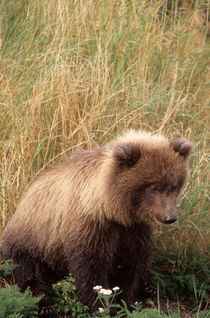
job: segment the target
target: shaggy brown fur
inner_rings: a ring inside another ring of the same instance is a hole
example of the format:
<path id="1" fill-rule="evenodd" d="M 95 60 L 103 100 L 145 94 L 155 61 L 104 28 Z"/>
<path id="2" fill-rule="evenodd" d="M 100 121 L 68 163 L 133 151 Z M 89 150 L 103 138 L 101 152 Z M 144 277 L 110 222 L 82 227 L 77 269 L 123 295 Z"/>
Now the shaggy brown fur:
<path id="1" fill-rule="evenodd" d="M 6 229 L 3 241 L 3 253 L 5 258 L 11 258 L 19 265 L 14 271 L 14 276 L 17 283 L 23 289 L 30 286 L 34 294 L 44 293 L 49 294 L 51 284 L 67 275 L 71 272 L 76 279 L 80 301 L 89 306 L 93 305 L 95 297 L 93 290 L 94 285 L 101 285 L 105 288 L 111 288 L 118 285 L 123 291 L 122 297 L 129 305 L 145 297 L 144 285 L 147 278 L 147 261 L 150 255 L 153 242 L 153 220 L 168 224 L 173 222 L 177 219 L 176 208 L 176 199 L 187 178 L 187 165 L 186 160 L 192 149 L 191 143 L 184 139 L 171 141 L 160 135 L 153 135 L 143 132 L 130 131 L 102 146 L 90 151 L 79 150 L 63 163 L 54 166 L 39 176 L 30 186 L 23 197 L 17 210 Z"/>

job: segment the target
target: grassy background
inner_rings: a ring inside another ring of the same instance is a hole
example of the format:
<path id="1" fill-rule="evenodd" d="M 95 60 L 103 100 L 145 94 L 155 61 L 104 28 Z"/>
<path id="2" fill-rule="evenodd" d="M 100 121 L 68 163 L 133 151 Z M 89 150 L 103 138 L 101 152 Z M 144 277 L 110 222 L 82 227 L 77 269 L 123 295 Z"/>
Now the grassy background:
<path id="1" fill-rule="evenodd" d="M 67 151 L 74 151 L 81 147 L 91 148 L 94 142 L 102 144 L 127 128 L 145 129 L 154 132 L 160 132 L 168 136 L 184 136 L 195 143 L 195 151 L 190 160 L 190 179 L 179 201 L 179 222 L 175 225 L 159 230 L 159 245 L 163 250 L 178 249 L 184 257 L 188 244 L 194 244 L 205 253 L 207 248 L 208 229 L 207 214 L 207 134 L 208 122 L 207 113 L 209 102 L 208 78 L 209 70 L 207 65 L 208 57 L 208 1 L 195 1 L 193 7 L 185 0 L 180 8 L 180 1 L 150 0 L 96 0 L 57 0 L 0 0 L 1 14 L 0 103 L 0 234 L 13 213 L 22 193 L 32 178 L 42 169 L 61 158 Z"/>

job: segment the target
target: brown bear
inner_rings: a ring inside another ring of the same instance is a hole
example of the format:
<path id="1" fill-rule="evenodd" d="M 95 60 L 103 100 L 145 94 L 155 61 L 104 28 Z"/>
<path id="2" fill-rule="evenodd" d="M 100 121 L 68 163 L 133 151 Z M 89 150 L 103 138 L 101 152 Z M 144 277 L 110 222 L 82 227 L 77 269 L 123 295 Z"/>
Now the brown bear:
<path id="1" fill-rule="evenodd" d="M 65 277 L 70 273 L 76 278 L 79 300 L 94 309 L 93 305 L 96 295 L 93 290 L 94 285 L 102 285 L 104 289 L 119 286 L 122 290 L 121 298 L 129 305 L 144 298 L 146 293 L 144 287 L 147 280 L 147 263 L 153 244 L 153 221 L 165 224 L 171 224 L 177 220 L 176 203 L 177 197 L 188 176 L 187 159 L 192 149 L 192 144 L 185 139 L 170 140 L 160 135 L 153 135 L 146 132 L 129 130 L 124 134 L 100 147 L 90 150 L 79 150 L 62 163 L 56 164 L 39 176 L 29 187 L 23 197 L 16 212 L 6 228 L 3 239 L 3 254 L 5 258 L 13 259 L 15 263 L 20 265 L 14 270 L 14 277 L 17 284 L 23 289 L 29 286 L 35 295 L 42 293 L 49 295 L 51 284 Z"/>

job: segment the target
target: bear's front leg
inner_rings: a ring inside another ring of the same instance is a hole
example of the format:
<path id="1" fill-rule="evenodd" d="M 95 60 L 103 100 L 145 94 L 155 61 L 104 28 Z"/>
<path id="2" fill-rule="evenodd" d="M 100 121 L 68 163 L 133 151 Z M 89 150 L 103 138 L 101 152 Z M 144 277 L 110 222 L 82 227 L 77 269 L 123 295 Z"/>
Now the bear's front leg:
<path id="1" fill-rule="evenodd" d="M 139 278 L 138 271 L 138 267 L 135 266 L 135 262 L 132 266 L 126 266 L 128 265 L 124 263 L 120 263 L 117 267 L 113 281 L 113 284 L 119 286 L 122 293 L 121 292 L 118 298 L 118 301 L 122 300 L 125 301 L 128 306 L 133 305 L 136 301 L 140 301 L 141 299 L 140 293 L 140 288 L 141 286 L 143 290 L 143 281 L 140 276 Z"/>
<path id="2" fill-rule="evenodd" d="M 76 284 L 78 297 L 81 303 L 88 306 L 92 311 L 96 310 L 101 305 L 94 302 L 96 301 L 97 293 L 93 289 L 95 286 L 100 285 L 106 289 L 113 287 L 109 285 L 109 274 L 111 270 L 112 264 L 112 256 L 111 247 L 109 243 L 109 239 L 111 235 L 106 236 L 105 233 L 101 233 L 99 229 L 97 232 L 88 232 L 89 235 L 83 233 L 77 240 L 66 242 L 65 255 L 68 266 L 69 273 L 71 273 L 76 280 Z M 91 231 L 94 227 L 90 227 Z"/>
<path id="3" fill-rule="evenodd" d="M 77 294 L 80 301 L 82 303 L 86 305 L 90 308 L 91 312 L 97 310 L 99 306 L 100 308 L 100 303 L 95 303 L 97 295 L 96 290 L 95 292 L 93 288 L 96 286 L 101 286 L 106 289 L 109 288 L 107 274 L 107 268 L 101 263 L 96 264 L 95 262 L 93 265 L 93 259 L 89 259 L 89 261 L 87 258 L 83 260 L 82 266 L 77 267 L 75 274 L 74 273 L 74 268 L 72 271 L 72 275 L 75 277 L 76 281 L 77 290 L 78 290 Z"/>

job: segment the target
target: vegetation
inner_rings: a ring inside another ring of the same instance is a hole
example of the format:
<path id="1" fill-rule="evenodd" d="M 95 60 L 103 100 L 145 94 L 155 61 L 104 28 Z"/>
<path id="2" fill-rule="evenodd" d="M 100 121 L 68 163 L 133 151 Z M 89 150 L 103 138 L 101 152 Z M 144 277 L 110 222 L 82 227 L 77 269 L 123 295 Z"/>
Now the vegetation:
<path id="1" fill-rule="evenodd" d="M 89 308 L 83 305 L 78 301 L 76 293 L 75 279 L 71 276 L 69 276 L 64 280 L 55 284 L 53 284 L 53 290 L 55 295 L 54 304 L 55 310 L 59 313 L 63 313 L 71 315 L 71 317 L 80 318 L 86 318 L 90 317 L 89 310 Z"/>
<path id="2" fill-rule="evenodd" d="M 16 266 L 13 262 L 13 261 L 9 259 L 10 260 L 3 260 L 2 251 L 0 246 L 0 277 L 4 277 L 6 278 L 11 275 L 11 273 L 16 267 Z"/>
<path id="3" fill-rule="evenodd" d="M 187 255 L 180 255 L 179 251 L 175 250 L 170 252 L 165 252 L 159 249 L 154 252 L 153 259 L 151 265 L 151 280 L 154 285 L 158 287 L 158 291 L 160 299 L 170 299 L 175 301 L 179 299 L 190 306 L 204 306 L 208 301 L 208 292 L 210 289 L 209 274 L 208 260 L 206 255 L 201 254 L 200 250 L 191 246 L 189 246 L 187 250 Z"/>
<path id="4" fill-rule="evenodd" d="M 8 317 L 12 318 L 17 317 L 26 317 L 30 318 L 37 317 L 37 313 L 38 305 L 39 302 L 42 297 L 33 297 L 31 292 L 28 288 L 23 294 L 16 285 L 12 285 L 12 286 L 5 288 L 1 288 L 0 291 L 0 317 Z"/>
<path id="5" fill-rule="evenodd" d="M 52 285 L 52 289 L 54 294 L 52 298 L 53 311 L 51 312 L 50 317 L 94 318 L 98 317 L 105 318 L 109 318 L 114 309 L 116 318 L 124 317 L 133 318 L 167 318 L 165 317 L 178 318 L 185 317 L 208 318 L 209 312 L 206 308 L 207 301 L 207 282 L 205 274 L 208 274 L 203 269 L 204 275 L 197 276 L 197 285 L 193 285 L 196 302 L 193 298 L 194 309 L 185 309 L 184 316 L 181 313 L 180 306 L 177 302 L 175 310 L 171 308 L 169 303 L 163 310 L 160 304 L 160 297 L 166 296 L 165 292 L 168 292 L 167 297 L 172 300 L 175 294 L 178 300 L 184 293 L 185 297 L 192 297 L 194 293 L 188 288 L 184 289 L 183 286 L 190 284 L 193 274 L 193 267 L 190 272 L 190 266 L 186 267 L 189 271 L 185 277 L 186 270 L 175 273 L 178 267 L 183 267 L 183 263 L 179 262 L 179 266 L 176 266 L 174 276 L 171 272 L 171 276 L 169 279 L 169 271 L 162 265 L 166 265 L 166 255 L 162 255 L 154 262 L 159 266 L 158 273 L 153 272 L 154 277 L 153 282 L 158 282 L 162 294 L 158 293 L 156 309 L 154 302 L 149 304 L 154 308 L 143 308 L 141 303 L 136 303 L 129 309 L 123 301 L 121 306 L 116 303 L 116 297 L 120 296 L 121 292 L 120 288 L 116 286 L 111 290 L 102 288 L 102 286 L 95 286 L 94 289 L 96 293 L 96 301 L 98 304 L 98 308 L 94 313 L 90 314 L 88 307 L 81 304 L 78 300 L 76 291 L 75 280 L 71 275 L 63 280 Z M 1 267 L 1 276 L 1 280 L 6 287 L 0 289 L 0 317 L 11 318 L 34 317 L 38 317 L 38 302 L 42 299 L 43 295 L 34 298 L 28 288 L 23 294 L 16 285 L 8 286 L 8 276 L 14 268 L 14 264 L 10 260 L 10 271 L 8 268 L 8 264 L 0 257 Z M 191 264 L 197 263 L 193 259 Z M 199 290 L 194 287 L 200 286 Z M 158 263 L 159 260 L 162 264 Z M 172 255 L 176 257 L 177 255 Z"/>
<path id="6" fill-rule="evenodd" d="M 73 0 L 56 1 L 52 0 L 0 0 L 0 43 L 1 47 L 0 68 L 0 235 L 15 210 L 21 195 L 28 184 L 38 173 L 67 154 L 81 147 L 92 148 L 95 142 L 102 144 L 127 128 L 144 129 L 165 134 L 169 137 L 184 136 L 195 142 L 195 149 L 190 161 L 190 179 L 178 202 L 179 219 L 176 225 L 157 228 L 157 245 L 158 249 L 153 264 L 153 278 L 159 285 L 161 297 L 168 296 L 176 300 L 177 292 L 186 293 L 189 301 L 197 306 L 197 317 L 205 317 L 206 313 L 200 311 L 199 303 L 207 303 L 207 241 L 208 236 L 207 153 L 206 145 L 207 141 L 209 94 L 209 76 L 208 59 L 209 45 L 208 28 L 209 4 L 207 0 L 186 1 L 170 0 L 129 0 L 119 1 L 87 0 L 83 1 Z M 7 286 L 2 270 L 3 264 L 0 259 L 0 286 Z M 152 317 L 142 312 L 137 317 Z M 170 263 L 171 274 L 167 271 L 165 266 Z M 16 295 L 20 292 L 15 287 L 6 292 L 13 290 Z"/>

